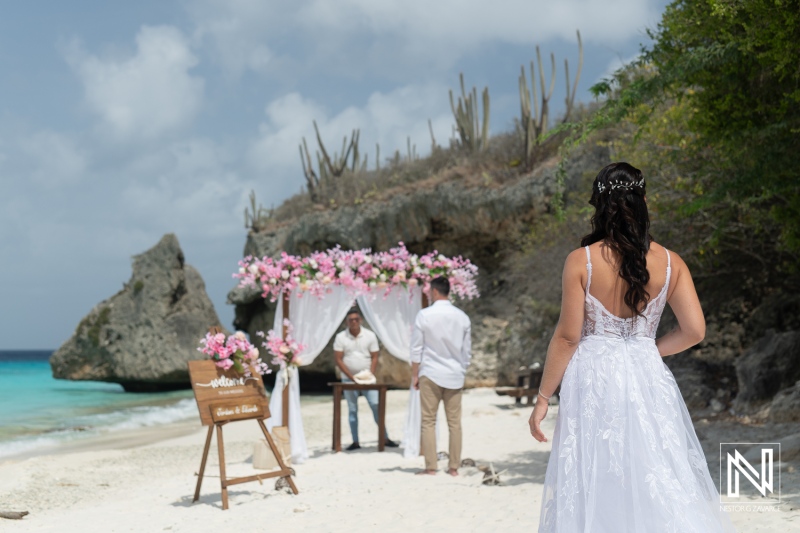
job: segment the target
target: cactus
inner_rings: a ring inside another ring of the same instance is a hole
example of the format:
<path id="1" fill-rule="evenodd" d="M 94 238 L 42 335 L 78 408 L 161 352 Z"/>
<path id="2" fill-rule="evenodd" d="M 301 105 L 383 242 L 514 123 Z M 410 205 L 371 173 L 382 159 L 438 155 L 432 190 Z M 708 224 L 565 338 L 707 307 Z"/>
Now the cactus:
<path id="1" fill-rule="evenodd" d="M 583 65 L 583 51 L 582 42 L 579 30 L 576 30 L 579 52 L 578 66 L 576 72 L 576 76 L 571 91 L 570 90 L 570 80 L 568 60 L 565 57 L 564 64 L 565 68 L 566 90 L 566 95 L 565 99 L 566 109 L 562 122 L 563 123 L 567 122 L 574 105 L 575 96 Z"/>
<path id="2" fill-rule="evenodd" d="M 253 230 L 257 232 L 264 227 L 273 214 L 272 210 L 267 210 L 262 206 L 257 204 L 255 191 L 252 189 L 249 195 L 250 201 L 250 207 L 245 207 L 244 213 L 245 223 L 245 228 Z"/>
<path id="3" fill-rule="evenodd" d="M 482 151 L 487 145 L 489 128 L 490 106 L 488 87 L 484 88 L 482 93 L 483 107 L 483 120 L 480 119 L 477 95 L 477 90 L 474 86 L 471 93 L 467 94 L 465 87 L 463 73 L 460 73 L 460 83 L 462 96 L 458 98 L 458 104 L 456 108 L 452 90 L 449 93 L 451 107 L 456 123 L 462 146 L 473 152 Z"/>
<path id="4" fill-rule="evenodd" d="M 419 158 L 416 152 L 416 144 L 412 145 L 411 140 L 409 135 L 407 138 L 407 162 L 417 161 Z"/>
<path id="5" fill-rule="evenodd" d="M 316 121 L 313 121 L 315 131 L 319 147 L 322 153 L 322 158 L 327 170 L 327 176 L 338 177 L 342 175 L 347 168 L 349 158 L 351 151 L 355 150 L 352 167 L 353 172 L 360 163 L 357 159 L 358 150 L 357 146 L 360 133 L 358 129 L 353 130 L 349 145 L 347 142 L 347 136 L 344 135 L 341 153 L 334 153 L 333 160 L 329 155 L 322 140 Z"/>
<path id="6" fill-rule="evenodd" d="M 317 190 L 321 181 L 314 170 L 305 137 L 299 147 L 301 160 L 303 171 L 307 181 L 307 186 L 310 198 L 315 204 L 318 200 L 318 195 Z"/>
<path id="7" fill-rule="evenodd" d="M 551 72 L 549 89 L 545 91 L 545 82 L 544 69 L 539 46 L 535 46 L 538 66 L 541 95 L 537 95 L 536 84 L 536 70 L 533 60 L 530 64 L 531 85 L 529 91 L 523 65 L 519 78 L 519 89 L 521 108 L 520 128 L 524 143 L 524 151 L 523 158 L 526 170 L 530 170 L 534 162 L 536 148 L 547 131 L 549 124 L 549 102 L 554 89 L 556 74 L 555 56 L 551 52 Z M 576 31 L 579 50 L 579 61 L 574 84 L 570 88 L 569 64 L 566 58 L 564 62 L 566 75 L 566 96 L 565 100 L 566 108 L 562 123 L 567 121 L 573 108 L 577 86 L 579 81 L 583 63 L 583 50 L 580 32 Z M 533 102 L 533 113 L 530 107 Z"/>
<path id="8" fill-rule="evenodd" d="M 433 153 L 439 148 L 435 138 L 431 119 L 428 119 L 428 124 L 431 137 L 431 153 Z"/>
<path id="9" fill-rule="evenodd" d="M 322 140 L 316 121 L 312 121 L 314 127 L 319 149 L 316 153 L 319 176 L 314 169 L 305 137 L 299 147 L 303 171 L 306 178 L 308 191 L 312 201 L 316 203 L 320 201 L 319 191 L 334 178 L 339 177 L 346 171 L 354 173 L 367 171 L 367 156 L 361 157 L 359 147 L 360 130 L 354 129 L 351 134 L 349 142 L 347 136 L 344 136 L 341 152 L 335 152 L 331 158 Z"/>

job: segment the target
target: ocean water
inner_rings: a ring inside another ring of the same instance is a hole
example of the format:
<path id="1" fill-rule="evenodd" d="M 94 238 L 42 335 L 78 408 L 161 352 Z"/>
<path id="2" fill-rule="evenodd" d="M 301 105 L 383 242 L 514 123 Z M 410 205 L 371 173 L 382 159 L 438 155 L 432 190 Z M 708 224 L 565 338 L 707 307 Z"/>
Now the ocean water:
<path id="1" fill-rule="evenodd" d="M 0 459 L 20 454 L 28 454 L 66 442 L 70 442 L 116 431 L 162 425 L 185 420 L 199 419 L 196 405 L 191 390 L 162 393 L 125 393 L 120 385 L 100 382 L 76 382 L 53 379 L 48 360 L 53 351 L 0 351 Z"/>

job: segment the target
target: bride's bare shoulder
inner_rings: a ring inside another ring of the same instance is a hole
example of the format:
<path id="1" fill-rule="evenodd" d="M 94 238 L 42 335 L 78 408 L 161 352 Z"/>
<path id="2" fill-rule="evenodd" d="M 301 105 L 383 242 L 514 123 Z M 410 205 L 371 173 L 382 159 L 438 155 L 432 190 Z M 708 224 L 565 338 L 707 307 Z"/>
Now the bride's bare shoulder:
<path id="1" fill-rule="evenodd" d="M 667 260 L 666 255 L 668 250 L 669 255 L 669 259 L 673 270 L 676 270 L 680 268 L 686 268 L 686 264 L 680 255 L 676 252 L 672 250 L 669 250 L 655 241 L 652 241 L 650 247 L 654 251 L 664 258 L 665 262 Z"/>
<path id="2" fill-rule="evenodd" d="M 564 273 L 574 273 L 586 269 L 587 259 L 585 248 L 580 248 L 576 249 L 569 253 L 565 261 L 564 268 Z"/>
<path id="3" fill-rule="evenodd" d="M 585 265 L 587 260 L 586 251 L 584 247 L 581 247 L 576 249 L 569 253 L 566 259 L 565 263 L 570 265 L 574 264 L 578 264 Z"/>
<path id="4" fill-rule="evenodd" d="M 687 265 L 681 256 L 676 252 L 672 250 L 669 250 L 669 263 L 671 267 L 671 285 L 669 292 L 669 296 L 673 293 L 679 279 L 686 277 L 691 278 L 691 274 Z M 661 245 L 655 242 L 651 242 L 651 250 L 656 253 L 664 256 L 663 260 L 666 265 L 667 260 L 666 255 L 667 249 Z"/>

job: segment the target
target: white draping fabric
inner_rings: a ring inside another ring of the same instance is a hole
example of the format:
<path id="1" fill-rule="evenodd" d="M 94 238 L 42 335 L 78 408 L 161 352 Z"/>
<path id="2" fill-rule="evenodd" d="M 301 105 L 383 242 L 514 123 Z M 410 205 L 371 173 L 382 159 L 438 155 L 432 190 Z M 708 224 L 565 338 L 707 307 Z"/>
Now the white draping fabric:
<path id="1" fill-rule="evenodd" d="M 406 362 L 410 361 L 410 350 L 411 334 L 415 318 L 422 306 L 422 292 L 420 287 L 409 288 L 395 287 L 387 294 L 381 290 L 357 297 L 357 301 L 367 321 L 382 343 L 392 355 Z M 409 389 L 409 397 L 406 420 L 402 443 L 404 458 L 415 458 L 419 456 L 421 437 L 421 411 L 420 394 L 411 383 Z"/>
<path id="2" fill-rule="evenodd" d="M 344 319 L 354 300 L 353 295 L 343 287 L 334 285 L 322 300 L 312 295 L 296 290 L 291 293 L 289 299 L 289 318 L 294 328 L 293 335 L 294 339 L 306 347 L 300 355 L 301 366 L 310 364 L 323 350 Z M 300 398 L 299 375 L 297 369 L 290 367 L 288 372 L 289 388 L 289 419 L 288 423 L 293 464 L 302 464 L 308 457 L 300 409 Z M 270 400 L 271 418 L 268 422 L 268 427 L 282 425 L 282 392 L 287 374 L 281 370 L 276 377 L 276 382 Z M 273 330 L 280 332 L 283 326 L 283 305 L 279 299 L 276 310 Z"/>
<path id="3" fill-rule="evenodd" d="M 287 369 L 277 372 L 275 385 L 270 400 L 269 406 L 271 417 L 265 422 L 269 431 L 275 426 L 283 425 L 282 415 L 283 397 L 282 393 L 288 372 L 289 390 L 289 418 L 288 425 L 290 436 L 291 457 L 294 464 L 302 464 L 308 457 L 307 447 L 300 408 L 300 397 L 298 372 L 296 367 L 291 366 Z"/>
<path id="4" fill-rule="evenodd" d="M 422 292 L 419 286 L 407 289 L 401 286 L 396 286 L 387 294 L 383 291 L 379 290 L 358 296 L 357 301 L 365 318 L 382 343 L 392 355 L 404 361 L 408 362 L 410 358 L 410 339 L 415 317 L 421 308 Z"/>
<path id="5" fill-rule="evenodd" d="M 303 366 L 310 364 L 323 350 L 344 319 L 354 300 L 352 293 L 340 286 L 333 286 L 327 294 L 321 299 L 313 295 L 296 290 L 290 294 L 289 303 L 289 318 L 294 328 L 293 337 L 305 347 L 300 357 Z M 281 332 L 283 320 L 283 306 L 279 300 L 276 310 L 274 324 L 275 331 Z"/>

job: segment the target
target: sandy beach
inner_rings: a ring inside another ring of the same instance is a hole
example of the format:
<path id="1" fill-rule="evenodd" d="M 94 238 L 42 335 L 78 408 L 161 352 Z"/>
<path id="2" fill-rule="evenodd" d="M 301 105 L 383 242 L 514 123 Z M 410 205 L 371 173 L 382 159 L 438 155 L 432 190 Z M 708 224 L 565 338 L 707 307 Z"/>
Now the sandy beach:
<path id="1" fill-rule="evenodd" d="M 191 503 L 206 430 L 198 422 L 185 423 L 92 441 L 51 454 L 0 462 L 0 510 L 30 511 L 30 515 L 21 521 L 1 520 L 2 531 L 37 532 L 187 532 L 227 530 L 254 531 L 276 528 L 286 531 L 336 532 L 397 531 L 537 531 L 541 491 L 551 444 L 534 442 L 527 430 L 528 407 L 518 408 L 489 389 L 471 389 L 463 396 L 464 456 L 501 471 L 502 486 L 481 485 L 483 474 L 475 468 L 462 468 L 460 477 L 412 475 L 422 466 L 422 460 L 405 460 L 398 448 L 377 454 L 376 432 L 366 401 L 360 400 L 361 451 L 331 453 L 331 402 L 317 402 L 304 406 L 303 418 L 311 457 L 305 464 L 295 466 L 299 496 L 276 491 L 274 479 L 234 486 L 230 490 L 230 510 L 221 511 L 216 446 L 212 446 L 200 501 Z M 782 469 L 783 504 L 774 512 L 736 511 L 729 513 L 739 532 L 789 531 L 800 527 L 800 482 L 796 458 Z M 226 456 L 229 476 L 253 474 L 251 459 L 258 433 L 255 421 L 232 423 L 225 428 Z M 388 391 L 387 426 L 392 439 L 402 436 L 407 391 Z M 703 424 L 701 431 L 713 478 L 717 476 L 717 454 L 708 442 L 717 438 L 713 424 Z M 551 437 L 558 407 L 552 405 L 544 428 Z M 343 445 L 350 444 L 346 415 L 342 421 Z"/>

